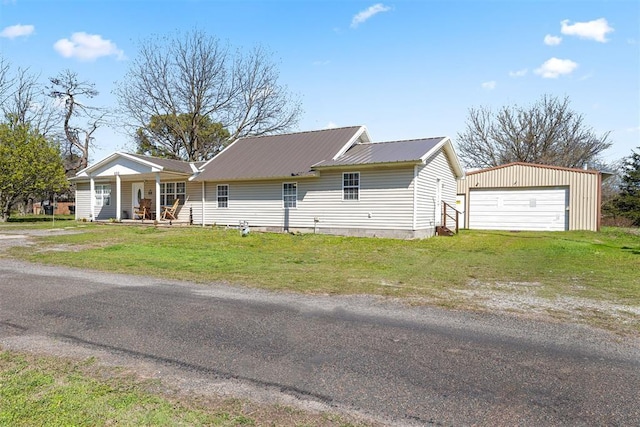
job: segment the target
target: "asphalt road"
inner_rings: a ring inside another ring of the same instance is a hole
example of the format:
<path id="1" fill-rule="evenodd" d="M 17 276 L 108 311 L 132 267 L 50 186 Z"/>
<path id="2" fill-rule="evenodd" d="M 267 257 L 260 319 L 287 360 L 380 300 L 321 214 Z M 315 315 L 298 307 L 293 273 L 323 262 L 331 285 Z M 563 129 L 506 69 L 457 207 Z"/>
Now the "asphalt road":
<path id="1" fill-rule="evenodd" d="M 501 315 L 461 313 L 423 307 L 409 307 L 372 297 L 340 297 L 279 294 L 215 284 L 201 285 L 36 265 L 0 258 L 0 346 L 9 348 L 39 341 L 57 342 L 86 351 L 117 355 L 160 367 L 170 367 L 205 384 L 232 384 L 273 397 L 286 396 L 298 401 L 365 414 L 388 424 L 489 425 L 640 425 L 640 340 L 621 338 L 583 326 L 539 322 Z"/>

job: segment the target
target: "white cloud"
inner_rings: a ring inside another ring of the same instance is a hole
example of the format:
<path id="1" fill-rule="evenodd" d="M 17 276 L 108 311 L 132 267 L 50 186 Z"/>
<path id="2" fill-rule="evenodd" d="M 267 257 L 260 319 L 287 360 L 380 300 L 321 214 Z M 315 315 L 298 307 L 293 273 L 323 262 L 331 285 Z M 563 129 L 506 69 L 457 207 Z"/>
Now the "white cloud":
<path id="1" fill-rule="evenodd" d="M 103 39 L 101 35 L 94 35 L 83 32 L 77 32 L 72 34 L 71 39 L 64 38 L 57 41 L 54 45 L 54 49 L 61 55 L 66 58 L 70 58 L 74 57 L 80 60 L 91 61 L 104 56 L 114 56 L 119 60 L 125 59 L 124 52 L 118 48 L 112 41 Z"/>
<path id="2" fill-rule="evenodd" d="M 32 25 L 24 25 L 18 24 L 11 26 L 5 27 L 0 33 L 0 37 L 12 39 L 19 37 L 24 37 L 33 34 L 35 27 Z"/>
<path id="3" fill-rule="evenodd" d="M 333 129 L 338 127 L 337 124 L 332 121 L 330 121 L 325 127 L 325 129 Z"/>
<path id="4" fill-rule="evenodd" d="M 312 65 L 317 66 L 325 66 L 330 64 L 332 62 L 329 60 L 317 60 L 312 63 Z"/>
<path id="5" fill-rule="evenodd" d="M 481 85 L 483 89 L 488 90 L 494 90 L 497 84 L 496 81 L 486 81 L 488 82 L 483 82 Z"/>
<path id="6" fill-rule="evenodd" d="M 577 63 L 568 59 L 559 59 L 554 57 L 542 63 L 541 67 L 534 70 L 535 73 L 542 76 L 544 78 L 556 78 L 562 75 L 566 75 L 570 74 L 578 67 Z"/>
<path id="7" fill-rule="evenodd" d="M 523 77 L 528 73 L 528 69 L 524 68 L 526 69 L 523 69 L 515 71 L 510 71 L 508 76 L 516 78 L 517 77 Z"/>
<path id="8" fill-rule="evenodd" d="M 606 34 L 614 31 L 614 29 L 610 26 L 605 18 L 602 18 L 587 22 L 577 22 L 573 24 L 569 24 L 569 20 L 565 20 L 561 21 L 561 33 L 567 35 L 577 36 L 581 38 L 594 40 L 603 43 L 607 42 Z"/>
<path id="9" fill-rule="evenodd" d="M 353 17 L 351 24 L 351 28 L 355 28 L 359 25 L 363 23 L 375 15 L 382 12 L 386 12 L 392 9 L 388 6 L 384 6 L 382 3 L 378 3 L 372 6 L 367 9 L 360 12 Z"/>
<path id="10" fill-rule="evenodd" d="M 561 43 L 562 39 L 561 37 L 555 36 L 554 36 L 547 34 L 544 38 L 544 42 L 546 45 L 553 46 L 558 45 Z"/>

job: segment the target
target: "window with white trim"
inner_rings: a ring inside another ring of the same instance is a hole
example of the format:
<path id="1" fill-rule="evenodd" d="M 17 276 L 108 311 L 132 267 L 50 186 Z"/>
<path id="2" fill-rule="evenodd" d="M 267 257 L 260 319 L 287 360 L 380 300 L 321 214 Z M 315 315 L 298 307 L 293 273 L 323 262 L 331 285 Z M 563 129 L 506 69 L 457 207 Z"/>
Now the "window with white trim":
<path id="1" fill-rule="evenodd" d="M 221 185 L 217 185 L 217 207 L 220 208 L 227 208 L 228 206 L 229 192 L 229 187 L 226 183 Z"/>
<path id="2" fill-rule="evenodd" d="M 343 175 L 343 200 L 359 200 L 360 177 L 359 172 L 344 172 Z"/>
<path id="3" fill-rule="evenodd" d="M 283 206 L 286 208 L 297 208 L 297 183 L 293 182 L 294 183 L 283 183 Z"/>
<path id="4" fill-rule="evenodd" d="M 172 205 L 176 199 L 180 199 L 180 204 L 184 204 L 186 195 L 186 182 L 164 182 L 160 184 L 160 204 L 165 206 Z"/>
<path id="5" fill-rule="evenodd" d="M 111 184 L 95 184 L 95 206 L 99 207 L 104 206 L 110 206 L 111 190 Z"/>

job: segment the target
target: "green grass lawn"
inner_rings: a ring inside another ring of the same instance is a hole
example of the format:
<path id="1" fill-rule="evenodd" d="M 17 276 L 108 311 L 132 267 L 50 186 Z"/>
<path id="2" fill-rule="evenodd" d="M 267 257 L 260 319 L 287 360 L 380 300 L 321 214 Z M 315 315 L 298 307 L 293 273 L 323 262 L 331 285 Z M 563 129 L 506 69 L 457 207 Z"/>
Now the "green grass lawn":
<path id="1" fill-rule="evenodd" d="M 235 229 L 192 227 L 157 228 L 152 227 L 84 224 L 79 223 L 78 234 L 39 238 L 38 249 L 19 247 L 11 249 L 7 254 L 31 261 L 101 270 L 186 280 L 202 283 L 216 282 L 308 293 L 387 295 L 414 298 L 424 297 L 449 306 L 450 289 L 462 289 L 477 281 L 486 284 L 520 282 L 536 283 L 536 295 L 544 297 L 566 295 L 640 306 L 640 236 L 631 230 L 608 228 L 600 232 L 505 232 L 463 231 L 457 236 L 405 241 L 390 239 L 341 237 L 309 234 L 291 235 L 253 232 L 245 238 Z"/>
<path id="2" fill-rule="evenodd" d="M 7 426 L 233 426 L 273 425 L 284 426 L 345 426 L 366 425 L 348 417 L 325 413 L 308 413 L 288 406 L 259 404 L 239 399 L 182 395 L 155 380 L 143 380 L 125 369 L 100 366 L 96 359 L 75 360 L 0 350 L 0 426 Z"/>
<path id="3" fill-rule="evenodd" d="M 582 298 L 608 304 L 640 307 L 640 237 L 638 230 L 607 228 L 600 232 L 557 232 L 551 233 L 462 231 L 458 236 L 409 241 L 371 238 L 350 238 L 309 234 L 301 235 L 254 233 L 242 238 L 238 230 L 205 227 L 160 228 L 111 224 L 100 225 L 70 221 L 0 224 L 0 232 L 18 232 L 22 229 L 65 229 L 78 233 L 34 238 L 37 246 L 13 247 L 0 254 L 36 262 L 193 281 L 204 284 L 218 282 L 303 293 L 364 294 L 401 297 L 412 303 L 424 302 L 454 308 L 478 308 L 455 292 L 478 289 L 478 283 L 490 292 L 495 288 L 508 292 L 501 284 L 524 284 L 523 289 L 539 298 Z M 201 397 L 169 395 L 159 391 L 164 385 L 138 379 L 121 371 L 99 367 L 94 360 L 75 361 L 0 351 L 0 425 L 352 425 L 359 422 L 328 414 L 312 414 L 282 406 L 261 406 L 236 399 L 204 402 Z M 579 319 L 617 332 L 637 335 L 640 331 L 638 316 L 629 312 L 626 318 L 597 311 L 581 311 Z"/>

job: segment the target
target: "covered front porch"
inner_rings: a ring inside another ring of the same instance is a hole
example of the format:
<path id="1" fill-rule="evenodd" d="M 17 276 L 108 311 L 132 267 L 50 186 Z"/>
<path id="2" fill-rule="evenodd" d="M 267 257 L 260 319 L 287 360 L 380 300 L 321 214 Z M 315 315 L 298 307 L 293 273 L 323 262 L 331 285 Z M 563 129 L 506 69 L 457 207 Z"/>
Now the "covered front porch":
<path id="1" fill-rule="evenodd" d="M 189 199 L 187 188 L 189 178 L 197 169 L 190 163 L 176 160 L 153 158 L 125 153 L 115 153 L 102 161 L 83 170 L 73 179 L 77 182 L 76 198 L 77 204 L 76 219 L 87 219 L 91 221 L 140 222 L 148 221 L 187 223 L 191 220 L 191 208 L 184 209 Z"/>

